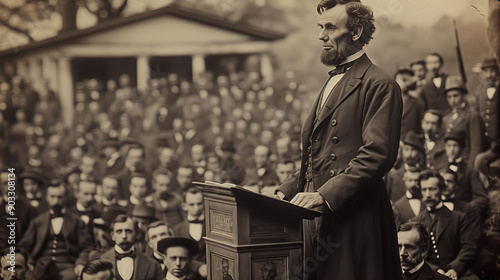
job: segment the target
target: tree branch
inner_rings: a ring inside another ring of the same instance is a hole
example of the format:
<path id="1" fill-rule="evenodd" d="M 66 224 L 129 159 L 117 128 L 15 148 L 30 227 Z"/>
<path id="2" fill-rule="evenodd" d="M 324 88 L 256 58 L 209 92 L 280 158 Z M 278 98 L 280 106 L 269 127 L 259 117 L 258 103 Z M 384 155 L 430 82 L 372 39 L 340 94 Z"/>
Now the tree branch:
<path id="1" fill-rule="evenodd" d="M 34 40 L 30 35 L 28 30 L 25 30 L 18 27 L 12 25 L 6 21 L 0 18 L 0 25 L 2 25 L 10 29 L 11 30 L 24 35 L 31 41 L 29 42 L 33 42 Z"/>

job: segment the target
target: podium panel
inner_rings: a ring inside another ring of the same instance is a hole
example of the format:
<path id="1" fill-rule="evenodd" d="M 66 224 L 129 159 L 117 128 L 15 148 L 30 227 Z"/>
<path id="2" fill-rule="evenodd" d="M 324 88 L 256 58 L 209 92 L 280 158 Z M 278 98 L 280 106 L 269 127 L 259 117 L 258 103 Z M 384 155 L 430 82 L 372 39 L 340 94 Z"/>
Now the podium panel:
<path id="1" fill-rule="evenodd" d="M 273 279 L 301 279 L 302 258 L 301 219 L 311 219 L 321 215 L 321 212 L 299 207 L 288 202 L 258 194 L 233 185 L 223 185 L 215 183 L 195 183 L 198 187 L 202 188 L 205 198 L 206 228 L 206 251 L 208 274 L 208 279 L 237 280 L 263 279 L 263 276 L 269 275 Z"/>

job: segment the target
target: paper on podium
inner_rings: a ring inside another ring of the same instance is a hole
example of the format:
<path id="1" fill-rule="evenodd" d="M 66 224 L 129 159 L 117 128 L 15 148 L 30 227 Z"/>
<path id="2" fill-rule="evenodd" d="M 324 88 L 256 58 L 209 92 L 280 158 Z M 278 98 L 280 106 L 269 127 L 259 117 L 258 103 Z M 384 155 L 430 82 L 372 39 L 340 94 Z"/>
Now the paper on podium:
<path id="1" fill-rule="evenodd" d="M 322 212 L 319 211 L 301 207 L 293 204 L 287 201 L 257 193 L 236 185 L 227 183 L 222 183 L 224 184 L 208 181 L 206 182 L 193 182 L 194 185 L 202 187 L 204 191 L 213 192 L 221 192 L 230 191 L 238 203 L 246 204 L 255 209 L 272 210 L 285 213 L 289 215 L 299 216 L 304 219 L 312 219 L 321 216 Z"/>

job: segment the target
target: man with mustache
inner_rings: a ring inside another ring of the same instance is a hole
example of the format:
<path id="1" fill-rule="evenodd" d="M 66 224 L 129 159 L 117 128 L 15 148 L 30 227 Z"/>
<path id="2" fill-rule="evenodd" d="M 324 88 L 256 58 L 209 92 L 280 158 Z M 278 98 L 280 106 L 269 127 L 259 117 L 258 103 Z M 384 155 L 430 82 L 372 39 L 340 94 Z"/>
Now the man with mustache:
<path id="1" fill-rule="evenodd" d="M 436 271 L 449 277 L 454 280 L 474 280 L 479 279 L 472 271 L 474 261 L 477 255 L 477 245 L 475 241 L 471 236 L 471 228 L 465 214 L 453 211 L 444 206 L 441 198 L 442 194 L 446 187 L 444 180 L 438 172 L 431 170 L 424 170 L 419 177 L 419 183 L 422 194 L 422 199 L 427 210 L 421 213 L 415 218 L 410 220 L 424 225 L 430 234 L 432 247 L 429 254 L 426 259 L 431 267 Z"/>
<path id="2" fill-rule="evenodd" d="M 4 280 L 20 280 L 31 279 L 28 276 L 28 254 L 21 250 L 17 249 L 13 251 L 9 247 L 4 249 L 0 253 L 0 278 Z"/>
<path id="3" fill-rule="evenodd" d="M 136 237 L 138 229 L 130 216 L 122 214 L 117 216 L 111 225 L 111 238 L 115 243 L 114 247 L 102 255 L 102 258 L 107 260 L 114 264 L 114 275 L 116 275 L 116 279 L 125 280 L 159 280 L 163 278 L 163 275 L 160 264 L 159 264 L 145 255 L 135 248 Z"/>
<path id="4" fill-rule="evenodd" d="M 299 206 L 322 211 L 323 215 L 316 220 L 304 220 L 304 269 L 305 279 L 341 279 L 345 280 L 364 279 L 402 279 L 398 254 L 396 230 L 391 204 L 382 178 L 394 165 L 398 152 L 402 111 L 401 89 L 395 81 L 379 67 L 375 66 L 362 49 L 370 40 L 375 28 L 373 13 L 370 8 L 357 1 L 349 0 L 323 0 L 318 4 L 319 22 L 319 39 L 322 43 L 321 62 L 332 68 L 329 77 L 306 118 L 302 130 L 302 158 L 300 171 L 290 177 L 277 189 L 276 195 Z"/>
<path id="5" fill-rule="evenodd" d="M 422 87 L 421 92 L 421 96 L 426 106 L 426 109 L 432 109 L 436 110 L 442 114 L 449 109 L 449 106 L 445 94 L 444 96 L 445 86 L 448 75 L 441 71 L 444 61 L 441 55 L 437 53 L 429 53 L 426 57 L 425 61 L 428 77 L 426 84 Z"/>
<path id="6" fill-rule="evenodd" d="M 403 280 L 429 280 L 433 279 L 440 280 L 446 280 L 450 278 L 434 271 L 425 260 L 426 257 L 431 246 L 431 244 L 428 232 L 422 224 L 414 223 L 408 223 L 400 226 L 398 233 L 398 241 L 401 266 L 403 273 Z"/>

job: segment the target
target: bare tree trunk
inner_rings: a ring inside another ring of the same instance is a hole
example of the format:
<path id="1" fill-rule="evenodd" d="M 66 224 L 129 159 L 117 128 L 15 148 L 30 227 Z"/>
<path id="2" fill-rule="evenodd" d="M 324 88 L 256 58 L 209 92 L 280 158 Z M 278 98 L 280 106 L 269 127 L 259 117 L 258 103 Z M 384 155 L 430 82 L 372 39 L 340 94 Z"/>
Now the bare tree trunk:
<path id="1" fill-rule="evenodd" d="M 61 0 L 60 3 L 59 10 L 58 10 L 62 17 L 62 25 L 61 29 L 58 33 L 63 33 L 69 31 L 71 31 L 77 29 L 76 24 L 76 17 L 78 6 L 77 8 L 76 0 Z"/>

